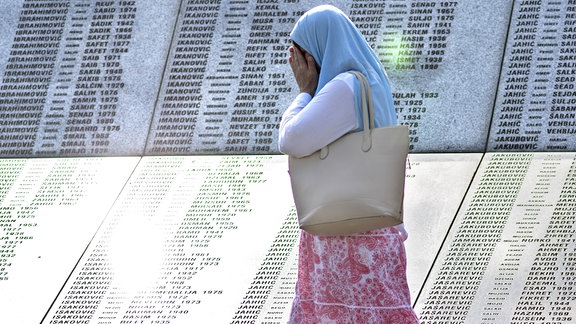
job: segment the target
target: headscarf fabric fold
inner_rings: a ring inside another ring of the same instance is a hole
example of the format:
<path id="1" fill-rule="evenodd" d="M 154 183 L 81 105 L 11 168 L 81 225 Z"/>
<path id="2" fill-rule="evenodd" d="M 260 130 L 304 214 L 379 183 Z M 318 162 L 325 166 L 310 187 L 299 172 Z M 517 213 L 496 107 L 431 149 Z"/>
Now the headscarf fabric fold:
<path id="1" fill-rule="evenodd" d="M 373 95 L 375 127 L 380 127 L 398 124 L 388 78 L 378 58 L 361 33 L 347 15 L 337 8 L 330 5 L 321 5 L 306 12 L 296 23 L 290 35 L 291 39 L 314 57 L 316 63 L 320 65 L 317 93 L 329 82 L 340 73 L 351 71 L 358 71 L 364 74 L 369 80 Z M 355 82 L 355 90 L 356 106 L 358 107 L 357 116 L 361 116 L 361 102 L 359 82 Z M 362 129 L 362 121 L 360 117 L 359 122 Z"/>

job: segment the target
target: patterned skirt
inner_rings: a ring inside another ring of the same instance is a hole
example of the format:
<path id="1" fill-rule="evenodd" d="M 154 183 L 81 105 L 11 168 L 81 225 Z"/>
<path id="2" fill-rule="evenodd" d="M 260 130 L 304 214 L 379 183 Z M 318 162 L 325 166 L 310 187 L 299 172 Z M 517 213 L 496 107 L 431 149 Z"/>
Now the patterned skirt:
<path id="1" fill-rule="evenodd" d="M 419 322 L 410 302 L 410 294 L 406 277 L 406 257 L 403 237 L 397 228 L 391 227 L 367 232 L 351 236 L 330 237 L 322 236 L 314 236 L 302 230 L 300 239 L 298 277 L 296 288 L 296 295 L 291 309 L 290 323 L 393 323 L 410 324 Z"/>

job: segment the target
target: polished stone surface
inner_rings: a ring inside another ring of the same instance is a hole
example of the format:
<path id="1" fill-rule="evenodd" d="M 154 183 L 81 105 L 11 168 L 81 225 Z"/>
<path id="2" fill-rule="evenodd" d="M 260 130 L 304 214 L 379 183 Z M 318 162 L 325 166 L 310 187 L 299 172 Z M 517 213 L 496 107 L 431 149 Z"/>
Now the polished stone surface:
<path id="1" fill-rule="evenodd" d="M 487 151 L 506 152 L 545 151 L 576 151 L 576 4 L 572 1 L 521 1 L 515 3 L 511 19 L 495 105 Z"/>
<path id="2" fill-rule="evenodd" d="M 574 153 L 492 153 L 485 156 L 458 213 L 416 304 L 416 308 L 423 323 L 434 323 L 445 320 L 467 323 L 519 323 L 540 322 L 571 323 L 576 317 L 576 311 L 573 307 L 576 296 L 573 285 L 575 277 L 576 230 L 573 225 L 576 214 L 575 190 L 576 180 L 576 161 Z"/>
<path id="3" fill-rule="evenodd" d="M 63 1 L 17 0 L 0 2 L 0 192 L 0 323 L 121 322 L 287 322 L 296 276 L 298 231 L 284 156 L 275 154 L 279 117 L 297 91 L 286 60 L 289 30 L 304 11 L 321 2 L 199 1 Z M 392 82 L 399 121 L 411 127 L 411 155 L 406 178 L 405 225 L 410 235 L 406 243 L 410 292 L 416 309 L 423 322 L 494 323 L 573 322 L 575 318 L 573 284 L 576 279 L 576 205 L 575 133 L 576 5 L 571 1 L 372 1 L 340 0 L 331 2 L 350 15 L 382 61 Z"/>
<path id="4" fill-rule="evenodd" d="M 178 8 L 179 1 L 66 1 L 2 1 L 0 6 L 2 45 L 0 49 L 0 157 L 45 157 L 131 155 L 142 155 L 156 101 Z"/>
<path id="5" fill-rule="evenodd" d="M 297 241 L 299 236 L 284 156 L 228 156 L 32 159 L 6 159 L 2 161 L 2 275 L 0 287 L 4 311 L 0 313 L 0 322 L 21 323 L 56 321 L 80 316 L 93 322 L 143 319 L 181 321 L 216 319 L 221 322 L 255 319 L 259 322 L 285 322 L 290 308 L 296 276 Z M 573 298 L 570 284 L 574 279 L 574 199 L 575 158 L 573 153 L 461 153 L 457 154 L 411 154 L 406 176 L 405 223 L 409 236 L 406 245 L 408 260 L 407 273 L 413 302 L 423 321 L 432 323 L 444 318 L 472 323 L 480 318 L 489 323 L 514 321 L 527 314 L 553 320 L 561 312 L 565 318 L 574 316 L 572 308 L 566 306 Z M 550 314 L 539 312 L 542 307 Z"/>
<path id="6" fill-rule="evenodd" d="M 136 157 L 113 158 L 32 159 L 0 159 L 0 323 L 39 323 L 66 281 L 92 239 L 140 159 Z"/>

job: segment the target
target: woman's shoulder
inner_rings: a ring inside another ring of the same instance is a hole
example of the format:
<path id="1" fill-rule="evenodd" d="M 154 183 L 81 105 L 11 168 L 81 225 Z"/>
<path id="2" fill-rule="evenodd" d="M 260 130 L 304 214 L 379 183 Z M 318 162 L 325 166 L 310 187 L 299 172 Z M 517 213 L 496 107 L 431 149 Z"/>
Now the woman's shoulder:
<path id="1" fill-rule="evenodd" d="M 355 78 L 355 77 L 352 73 L 348 72 L 344 72 L 337 75 L 337 76 L 332 79 L 335 80 L 340 80 L 348 82 L 352 82 Z"/>
<path id="2" fill-rule="evenodd" d="M 351 90 L 353 91 L 354 89 L 354 84 L 355 76 L 352 74 L 347 72 L 343 72 L 334 77 L 327 85 L 331 85 L 329 86 L 332 87 L 338 85 L 338 87 L 345 85 Z"/>

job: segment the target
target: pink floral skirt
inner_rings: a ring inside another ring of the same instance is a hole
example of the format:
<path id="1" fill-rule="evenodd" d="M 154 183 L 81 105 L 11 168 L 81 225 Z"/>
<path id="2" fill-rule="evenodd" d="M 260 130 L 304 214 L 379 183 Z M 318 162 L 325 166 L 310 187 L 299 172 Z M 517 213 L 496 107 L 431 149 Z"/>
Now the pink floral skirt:
<path id="1" fill-rule="evenodd" d="M 406 278 L 406 257 L 403 239 L 398 230 L 392 227 L 367 232 L 351 236 L 330 237 L 322 236 L 315 236 L 303 231 L 300 238 L 298 279 L 296 286 L 296 293 L 291 312 L 290 323 L 399 323 L 404 324 L 419 323 L 418 319 L 411 306 L 409 289 Z"/>

